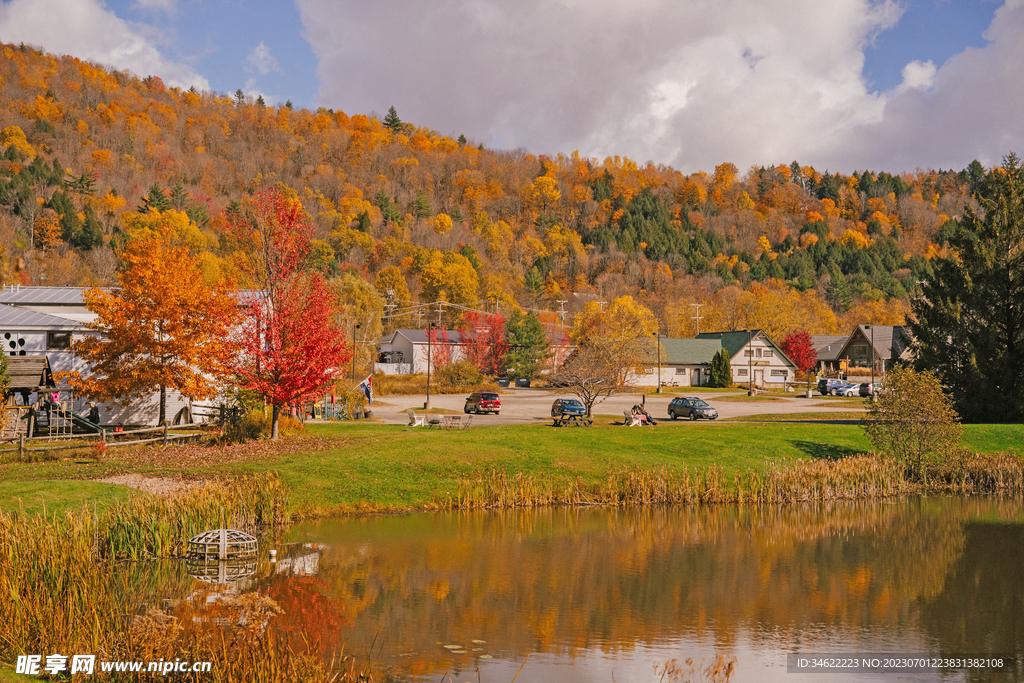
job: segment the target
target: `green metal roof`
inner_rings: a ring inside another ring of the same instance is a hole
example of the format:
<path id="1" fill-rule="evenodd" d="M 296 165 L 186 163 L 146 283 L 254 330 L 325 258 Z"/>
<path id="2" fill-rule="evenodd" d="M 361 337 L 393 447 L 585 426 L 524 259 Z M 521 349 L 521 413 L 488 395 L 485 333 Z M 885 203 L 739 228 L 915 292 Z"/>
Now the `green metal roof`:
<path id="1" fill-rule="evenodd" d="M 746 330 L 723 332 L 716 332 L 702 333 L 697 336 L 697 339 L 715 339 L 720 341 L 722 347 L 729 353 L 730 357 L 734 357 L 747 344 L 749 339 L 758 337 L 761 333 L 761 329 L 754 329 L 748 334 Z"/>
<path id="2" fill-rule="evenodd" d="M 712 357 L 722 349 L 722 343 L 717 339 L 662 338 L 661 342 L 662 363 L 667 364 L 710 364 Z"/>

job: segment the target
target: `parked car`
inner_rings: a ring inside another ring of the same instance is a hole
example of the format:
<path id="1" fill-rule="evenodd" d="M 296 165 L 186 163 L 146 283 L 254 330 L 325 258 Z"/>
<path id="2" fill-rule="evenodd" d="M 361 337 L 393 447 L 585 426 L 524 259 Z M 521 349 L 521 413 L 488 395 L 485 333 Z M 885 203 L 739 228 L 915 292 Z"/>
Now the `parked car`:
<path id="1" fill-rule="evenodd" d="M 817 384 L 817 391 L 823 396 L 828 395 L 832 395 L 832 389 L 837 386 L 843 384 L 847 384 L 844 380 L 832 378 L 820 378 Z"/>
<path id="2" fill-rule="evenodd" d="M 492 392 L 476 392 L 467 398 L 465 403 L 464 412 L 468 414 L 472 412 L 477 414 L 493 412 L 495 415 L 499 414 L 501 403 L 499 395 Z"/>
<path id="3" fill-rule="evenodd" d="M 871 382 L 867 383 L 861 383 L 859 386 L 859 396 L 866 398 L 871 396 L 874 386 Z"/>
<path id="4" fill-rule="evenodd" d="M 834 396 L 855 397 L 859 395 L 860 383 L 847 382 L 847 383 L 834 387 L 832 391 Z"/>
<path id="5" fill-rule="evenodd" d="M 701 399 L 696 397 L 679 397 L 672 399 L 668 407 L 668 414 L 670 418 L 674 420 L 680 417 L 686 417 L 691 420 L 702 419 L 715 420 L 718 416 L 718 411 Z"/>
<path id="6" fill-rule="evenodd" d="M 551 417 L 570 416 L 584 416 L 586 412 L 585 406 L 578 399 L 556 399 L 553 403 L 551 409 Z"/>

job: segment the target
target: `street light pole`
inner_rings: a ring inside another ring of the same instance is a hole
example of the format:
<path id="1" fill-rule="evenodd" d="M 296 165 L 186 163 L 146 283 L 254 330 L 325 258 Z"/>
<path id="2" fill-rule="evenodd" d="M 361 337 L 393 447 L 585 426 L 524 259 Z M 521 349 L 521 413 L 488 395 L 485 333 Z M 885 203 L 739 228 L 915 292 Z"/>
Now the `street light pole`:
<path id="1" fill-rule="evenodd" d="M 870 330 L 871 339 L 870 343 L 871 371 L 871 388 L 870 393 L 872 402 L 875 402 L 875 349 L 873 339 L 874 325 L 865 326 Z"/>
<path id="2" fill-rule="evenodd" d="M 753 357 L 752 344 L 752 330 L 748 328 L 748 352 L 747 350 L 748 358 L 748 395 L 754 395 L 754 391 L 752 369 L 752 361 Z"/>
<path id="3" fill-rule="evenodd" d="M 361 328 L 361 324 L 354 324 L 353 331 L 352 341 L 353 348 L 351 368 L 351 378 L 353 381 L 356 379 L 355 370 L 356 357 L 357 353 L 356 338 L 357 331 Z"/>
<path id="4" fill-rule="evenodd" d="M 660 340 L 661 336 L 659 331 L 654 333 L 657 350 L 657 388 L 656 393 L 661 394 L 662 390 L 661 359 L 660 361 Z"/>
<path id="5" fill-rule="evenodd" d="M 427 364 L 427 376 L 426 399 L 424 406 L 425 411 L 430 409 L 430 389 L 431 367 L 432 360 L 431 355 L 431 331 L 435 325 L 433 322 L 429 322 L 427 326 L 428 355 Z"/>

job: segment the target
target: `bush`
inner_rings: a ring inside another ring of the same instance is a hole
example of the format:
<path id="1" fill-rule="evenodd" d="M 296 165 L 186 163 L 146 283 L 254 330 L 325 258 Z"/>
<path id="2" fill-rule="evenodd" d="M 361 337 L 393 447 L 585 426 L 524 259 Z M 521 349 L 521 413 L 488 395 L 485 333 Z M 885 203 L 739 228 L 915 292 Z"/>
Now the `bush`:
<path id="1" fill-rule="evenodd" d="M 433 376 L 439 385 L 447 388 L 480 385 L 483 381 L 483 375 L 473 363 L 467 360 L 464 360 L 448 364 L 435 370 Z"/>
<path id="2" fill-rule="evenodd" d="M 271 438 L 272 420 L 269 407 L 265 415 L 263 408 L 257 408 L 251 410 L 234 423 L 229 423 L 225 430 L 224 436 L 229 442 L 238 443 L 254 440 Z M 283 408 L 279 420 L 278 429 L 281 436 L 298 433 L 304 429 L 304 425 L 298 420 L 286 414 L 287 408 Z"/>
<path id="3" fill-rule="evenodd" d="M 958 416 L 949 397 L 943 391 L 937 376 L 931 372 L 917 372 L 911 369 L 896 367 L 885 376 L 884 388 L 879 392 L 877 402 L 870 405 L 865 423 L 866 435 L 878 451 L 904 463 L 915 476 L 924 478 L 926 466 L 930 463 L 942 463 L 956 454 L 962 431 Z"/>
<path id="4" fill-rule="evenodd" d="M 730 359 L 728 353 L 723 349 L 716 353 L 711 362 L 710 375 L 709 381 L 707 386 L 715 388 L 726 388 L 732 385 L 732 375 Z"/>

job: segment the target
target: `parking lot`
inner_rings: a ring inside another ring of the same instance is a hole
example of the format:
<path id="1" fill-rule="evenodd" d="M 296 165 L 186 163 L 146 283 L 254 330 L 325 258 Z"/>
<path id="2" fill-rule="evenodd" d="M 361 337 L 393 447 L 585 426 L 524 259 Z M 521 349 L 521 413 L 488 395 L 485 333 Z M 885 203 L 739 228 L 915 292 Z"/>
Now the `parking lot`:
<path id="1" fill-rule="evenodd" d="M 719 411 L 719 420 L 748 415 L 790 413 L 797 419 L 804 413 L 848 412 L 859 409 L 857 405 L 846 402 L 837 402 L 835 408 L 820 406 L 828 400 L 816 394 L 809 400 L 802 393 L 770 394 L 771 400 L 746 400 L 745 394 L 732 392 L 689 394 L 675 391 L 656 395 L 645 395 L 645 409 L 660 423 L 672 423 L 667 414 L 668 404 L 674 396 L 697 395 L 712 405 Z M 473 425 L 501 425 L 551 422 L 550 411 L 552 402 L 559 397 L 573 397 L 569 393 L 546 389 L 511 388 L 502 390 L 500 414 L 473 415 Z M 390 424 L 408 424 L 408 417 L 405 411 L 410 408 L 423 409 L 425 395 L 380 397 L 372 416 Z M 621 420 L 623 413 L 644 400 L 640 394 L 623 393 L 614 395 L 593 407 L 593 414 L 615 416 Z M 462 413 L 468 394 L 431 396 L 431 407 Z M 720 397 L 743 397 L 742 400 L 714 400 Z"/>

